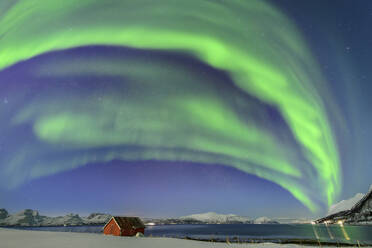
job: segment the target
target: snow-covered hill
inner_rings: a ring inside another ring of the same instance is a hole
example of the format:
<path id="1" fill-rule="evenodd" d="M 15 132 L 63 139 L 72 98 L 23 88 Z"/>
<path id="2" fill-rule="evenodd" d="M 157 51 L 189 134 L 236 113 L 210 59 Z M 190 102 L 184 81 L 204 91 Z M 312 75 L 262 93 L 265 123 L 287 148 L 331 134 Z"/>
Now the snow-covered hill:
<path id="1" fill-rule="evenodd" d="M 105 214 L 96 213 L 92 214 L 87 217 L 81 217 L 77 214 L 70 214 L 63 216 L 53 217 L 49 217 L 40 215 L 38 211 L 29 209 L 27 209 L 12 215 L 9 215 L 5 209 L 0 209 L 0 226 L 54 226 L 69 225 L 67 226 L 80 225 L 105 224 L 111 217 L 111 215 Z"/>
<path id="2" fill-rule="evenodd" d="M 354 197 L 347 200 L 344 200 L 332 206 L 331 207 L 327 216 L 316 221 L 318 223 L 339 223 L 339 222 L 351 224 L 363 224 L 372 225 L 372 185 L 366 194 L 357 193 Z"/>
<path id="3" fill-rule="evenodd" d="M 194 214 L 186 216 L 181 217 L 178 219 L 183 220 L 194 220 L 199 221 L 204 223 L 215 224 L 239 223 L 252 223 L 252 221 L 250 218 L 236 215 L 234 214 L 218 214 L 214 212 L 208 212 L 206 213 L 198 214 Z"/>
<path id="4" fill-rule="evenodd" d="M 341 211 L 348 210 L 349 210 L 358 202 L 363 198 L 365 194 L 359 193 L 356 194 L 356 195 L 349 199 L 343 200 L 339 202 L 334 204 L 330 207 L 327 215 L 329 215 L 337 213 Z"/>
<path id="5" fill-rule="evenodd" d="M 267 217 L 260 217 L 254 220 L 254 224 L 278 224 L 280 223 Z"/>
<path id="6" fill-rule="evenodd" d="M 349 210 L 367 194 L 359 193 L 357 193 L 357 194 L 350 198 L 345 200 L 341 200 L 341 201 L 332 205 L 329 209 L 329 210 L 327 214 L 328 215 L 334 214 L 342 211 Z M 372 185 L 371 185 L 368 192 L 372 191 Z"/>
<path id="7" fill-rule="evenodd" d="M 11 225 L 11 226 L 15 225 L 28 226 L 32 226 L 37 225 L 42 222 L 45 217 L 39 215 L 39 212 L 35 210 L 27 209 L 12 215 L 11 215 L 1 220 L 0 219 L 0 223 L 4 223 L 6 225 Z"/>
<path id="8" fill-rule="evenodd" d="M 7 218 L 8 217 L 8 213 L 7 210 L 2 208 L 1 210 L 0 208 L 0 220 L 3 219 Z"/>
<path id="9" fill-rule="evenodd" d="M 83 218 L 84 223 L 87 224 L 99 224 L 106 223 L 110 220 L 112 216 L 108 214 L 96 213 L 92 213 L 87 217 Z"/>
<path id="10" fill-rule="evenodd" d="M 280 224 L 309 224 L 313 222 L 313 219 L 307 218 L 288 218 L 283 217 L 279 218 L 275 218 L 271 220 L 275 220 L 273 221 L 278 222 Z"/>

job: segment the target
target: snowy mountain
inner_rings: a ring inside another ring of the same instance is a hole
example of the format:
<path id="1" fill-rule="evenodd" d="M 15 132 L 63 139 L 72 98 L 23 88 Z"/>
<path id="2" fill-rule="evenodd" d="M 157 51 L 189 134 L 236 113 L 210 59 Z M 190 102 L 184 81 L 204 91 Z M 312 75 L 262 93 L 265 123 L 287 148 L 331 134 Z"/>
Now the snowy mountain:
<path id="1" fill-rule="evenodd" d="M 280 223 L 267 217 L 260 217 L 254 220 L 254 224 L 278 224 Z"/>
<path id="2" fill-rule="evenodd" d="M 340 202 L 334 204 L 330 207 L 328 212 L 327 215 L 331 215 L 342 211 L 349 210 L 365 196 L 366 194 L 361 193 L 357 193 L 357 194 L 350 198 L 345 200 L 341 200 Z M 372 191 L 372 184 L 369 189 L 369 192 Z"/>
<path id="3" fill-rule="evenodd" d="M 358 192 L 355 196 L 349 199 L 340 201 L 340 202 L 334 204 L 330 207 L 327 215 L 329 215 L 337 213 L 341 211 L 348 210 L 349 210 L 366 195 Z"/>
<path id="4" fill-rule="evenodd" d="M 27 209 L 13 215 L 9 215 L 9 216 L 1 220 L 0 223 L 4 223 L 7 225 L 15 225 L 30 226 L 37 225 L 42 221 L 44 217 L 40 216 L 38 212 L 38 211 L 33 210 L 29 209 Z"/>
<path id="5" fill-rule="evenodd" d="M 6 209 L 2 209 L 4 208 L 0 209 L 0 220 L 3 219 L 7 218 L 8 216 L 8 211 L 7 213 Z"/>
<path id="6" fill-rule="evenodd" d="M 69 214 L 65 216 L 53 217 L 45 217 L 41 223 L 38 223 L 42 226 L 55 226 L 68 225 L 70 226 L 83 225 L 85 224 L 83 219 L 77 214 Z"/>
<path id="7" fill-rule="evenodd" d="M 243 223 L 252 223 L 252 221 L 250 218 L 236 215 L 234 214 L 218 214 L 214 212 L 209 212 L 205 213 L 199 214 L 194 214 L 186 216 L 180 217 L 179 219 L 184 221 L 189 220 L 193 220 L 205 223 L 212 224 L 222 224 Z"/>
<path id="8" fill-rule="evenodd" d="M 87 217 L 81 217 L 77 214 L 70 214 L 63 216 L 53 217 L 41 216 L 38 211 L 29 209 L 27 209 L 12 215 L 9 215 L 5 209 L 0 209 L 0 226 L 60 226 L 65 225 L 69 226 L 84 225 L 101 225 L 106 223 L 111 217 L 111 215 L 105 214 L 96 213 L 92 214 Z"/>
<path id="9" fill-rule="evenodd" d="M 92 225 L 95 224 L 99 224 L 106 223 L 110 220 L 112 216 L 108 214 L 96 213 L 92 213 L 87 217 L 83 218 L 84 223 Z"/>
<path id="10" fill-rule="evenodd" d="M 306 218 L 288 218 L 280 217 L 282 218 L 277 218 L 271 219 L 274 221 L 280 224 L 310 224 L 313 220 L 314 219 Z"/>
<path id="11" fill-rule="evenodd" d="M 356 194 L 353 198 L 346 200 L 340 202 L 331 207 L 330 212 L 331 214 L 327 216 L 316 221 L 316 223 L 326 223 L 330 224 L 339 223 L 358 224 L 363 224 L 372 225 L 372 185 L 369 190 L 366 194 Z"/>

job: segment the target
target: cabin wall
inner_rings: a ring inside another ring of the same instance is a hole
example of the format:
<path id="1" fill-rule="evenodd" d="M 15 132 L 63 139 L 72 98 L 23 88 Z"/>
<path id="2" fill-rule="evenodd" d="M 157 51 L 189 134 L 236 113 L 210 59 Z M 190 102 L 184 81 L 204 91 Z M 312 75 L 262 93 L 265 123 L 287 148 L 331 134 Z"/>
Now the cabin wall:
<path id="1" fill-rule="evenodd" d="M 139 232 L 143 234 L 144 234 L 144 228 L 140 228 L 134 229 L 130 228 L 132 229 L 126 229 L 122 230 L 122 236 L 134 236 Z"/>
<path id="2" fill-rule="evenodd" d="M 117 224 L 114 219 L 111 219 L 104 229 L 103 232 L 105 235 L 124 236 L 134 236 L 139 232 L 143 234 L 144 234 L 144 228 L 140 228 L 134 229 L 130 226 L 131 227 L 127 226 L 125 227 L 121 230 Z"/>
<path id="3" fill-rule="evenodd" d="M 104 231 L 103 231 L 105 235 L 109 235 L 120 236 L 121 234 L 121 233 L 120 229 L 116 223 L 112 218 L 109 223 L 108 223 L 104 229 Z"/>

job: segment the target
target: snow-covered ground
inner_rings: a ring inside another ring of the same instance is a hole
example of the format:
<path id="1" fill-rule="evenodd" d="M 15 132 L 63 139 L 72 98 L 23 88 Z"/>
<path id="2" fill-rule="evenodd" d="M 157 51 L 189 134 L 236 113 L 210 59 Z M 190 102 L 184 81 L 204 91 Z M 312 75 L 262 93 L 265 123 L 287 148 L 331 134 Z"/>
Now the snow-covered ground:
<path id="1" fill-rule="evenodd" d="M 276 247 L 283 248 L 298 248 L 303 246 L 288 244 L 290 245 L 283 245 L 266 243 L 262 244 L 234 244 L 228 245 L 225 243 L 217 243 L 196 241 L 167 238 L 147 238 L 125 237 L 118 237 L 101 235 L 97 234 L 81 233 L 48 232 L 38 231 L 34 231 L 16 230 L 0 228 L 0 248 L 18 248 L 22 247 L 33 248 L 104 248 L 117 248 L 121 247 L 140 248 L 144 248 L 148 247 L 155 248 L 210 248 L 234 247 L 239 248 L 243 247 L 254 248 L 272 248 Z"/>

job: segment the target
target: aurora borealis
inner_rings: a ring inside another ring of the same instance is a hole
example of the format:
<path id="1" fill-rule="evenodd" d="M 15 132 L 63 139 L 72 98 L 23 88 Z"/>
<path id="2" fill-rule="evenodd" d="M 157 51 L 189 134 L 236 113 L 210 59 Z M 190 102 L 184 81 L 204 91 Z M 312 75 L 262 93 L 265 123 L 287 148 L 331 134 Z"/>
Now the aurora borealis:
<path id="1" fill-rule="evenodd" d="M 2 139 L 10 141 L 0 152 L 0 186 L 5 190 L 13 190 L 29 182 L 95 163 L 103 164 L 118 161 L 134 163 L 139 161 L 188 162 L 207 166 L 214 165 L 230 167 L 272 182 L 285 189 L 313 213 L 326 208 L 339 198 L 343 185 L 343 171 L 339 152 L 336 122 L 344 119 L 337 97 L 296 23 L 271 3 L 258 0 L 243 1 L 171 0 L 101 1 L 97 0 L 73 1 L 26 0 L 18 1 L 7 0 L 0 3 L 0 99 L 4 99 L 0 109 Z M 23 138 L 11 138 L 21 133 Z"/>

